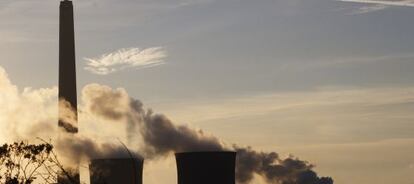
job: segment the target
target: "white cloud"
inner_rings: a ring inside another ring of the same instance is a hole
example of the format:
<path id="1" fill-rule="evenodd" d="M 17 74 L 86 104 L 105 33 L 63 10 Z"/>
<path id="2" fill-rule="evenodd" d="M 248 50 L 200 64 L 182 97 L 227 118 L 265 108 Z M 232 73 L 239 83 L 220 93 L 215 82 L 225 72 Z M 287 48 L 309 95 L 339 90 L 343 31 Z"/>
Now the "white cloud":
<path id="1" fill-rule="evenodd" d="M 414 7 L 414 0 L 337 0 L 343 2 L 348 2 L 355 3 L 366 4 L 357 10 L 350 13 L 351 14 L 362 14 L 376 11 L 385 9 L 386 8 L 392 6 L 399 6 L 410 7 Z"/>
<path id="2" fill-rule="evenodd" d="M 143 49 L 135 48 L 121 49 L 111 53 L 105 54 L 99 57 L 95 58 L 84 58 L 87 62 L 85 69 L 95 74 L 104 75 L 120 71 L 127 68 L 145 68 L 152 67 L 160 65 L 165 64 L 164 60 L 167 56 L 166 51 L 161 47 L 154 47 Z"/>
<path id="3" fill-rule="evenodd" d="M 390 6 L 407 6 L 414 7 L 414 0 L 340 0 L 338 1 L 347 2 L 363 3 L 366 4 L 380 4 Z"/>
<path id="4" fill-rule="evenodd" d="M 350 13 L 352 15 L 368 13 L 376 11 L 382 10 L 388 7 L 388 6 L 380 4 L 376 4 L 374 5 L 363 6 L 359 8 L 360 9 L 354 11 Z"/>

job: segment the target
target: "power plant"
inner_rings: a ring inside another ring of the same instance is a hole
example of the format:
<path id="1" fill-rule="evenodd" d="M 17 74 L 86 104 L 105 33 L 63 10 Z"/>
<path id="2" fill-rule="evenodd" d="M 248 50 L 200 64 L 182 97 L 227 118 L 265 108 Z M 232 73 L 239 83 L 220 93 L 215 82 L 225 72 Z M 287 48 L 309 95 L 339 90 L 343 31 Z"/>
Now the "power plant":
<path id="1" fill-rule="evenodd" d="M 177 166 L 178 184 L 235 184 L 235 170 L 236 152 L 184 152 L 184 153 L 175 153 Z M 92 160 L 89 166 L 90 174 L 90 184 L 142 184 L 143 178 L 143 160 L 130 158 L 126 158 L 122 159 L 96 159 Z"/>
<path id="2" fill-rule="evenodd" d="M 58 126 L 62 128 L 65 132 L 73 134 L 78 132 L 77 121 L 77 108 L 76 73 L 74 22 L 73 3 L 69 0 L 62 0 L 60 4 L 59 44 L 59 117 Z M 177 168 L 178 174 L 178 184 L 235 184 L 235 164 L 236 152 L 190 152 L 188 153 L 176 153 Z M 144 161 L 142 159 L 128 158 L 109 158 L 105 159 L 94 159 L 90 161 L 89 169 L 90 173 L 90 184 L 142 184 L 143 178 L 143 165 Z M 65 177 L 58 176 L 58 184 L 69 184 L 80 183 L 78 174 L 73 177 L 69 179 Z"/>

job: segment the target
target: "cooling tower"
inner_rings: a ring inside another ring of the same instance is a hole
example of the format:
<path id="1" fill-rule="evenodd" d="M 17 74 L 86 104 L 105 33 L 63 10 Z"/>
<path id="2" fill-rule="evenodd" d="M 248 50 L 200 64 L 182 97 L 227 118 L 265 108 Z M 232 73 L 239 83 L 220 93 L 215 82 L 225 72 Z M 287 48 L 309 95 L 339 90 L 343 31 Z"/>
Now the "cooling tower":
<path id="1" fill-rule="evenodd" d="M 59 121 L 58 125 L 63 128 L 70 133 L 75 133 L 78 131 L 77 124 L 77 104 L 76 81 L 75 51 L 74 29 L 73 6 L 72 1 L 66 0 L 60 2 L 60 12 L 59 35 Z"/>
<path id="2" fill-rule="evenodd" d="M 92 160 L 89 166 L 90 174 L 90 184 L 142 184 L 143 160 L 134 159 L 130 158 L 124 159 L 98 159 Z"/>
<path id="3" fill-rule="evenodd" d="M 176 153 L 177 170 L 178 176 L 178 184 L 235 184 L 235 166 L 236 152 L 188 152 L 186 153 Z"/>
<path id="4" fill-rule="evenodd" d="M 79 173 L 67 173 L 71 176 L 69 176 L 62 172 L 60 172 L 59 174 L 58 172 L 57 179 L 57 184 L 80 184 L 80 178 Z"/>

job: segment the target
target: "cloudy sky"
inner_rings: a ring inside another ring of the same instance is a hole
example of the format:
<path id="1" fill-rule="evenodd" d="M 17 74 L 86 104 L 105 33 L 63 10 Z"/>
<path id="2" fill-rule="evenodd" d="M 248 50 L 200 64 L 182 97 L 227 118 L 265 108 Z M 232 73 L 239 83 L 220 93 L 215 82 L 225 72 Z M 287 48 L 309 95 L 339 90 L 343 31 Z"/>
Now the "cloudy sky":
<path id="1" fill-rule="evenodd" d="M 291 153 L 314 163 L 319 174 L 333 177 L 336 184 L 414 184 L 414 88 L 414 0 L 190 0 L 75 0 L 75 15 L 78 88 L 93 82 L 115 87 L 123 87 L 134 97 L 140 99 L 148 106 L 171 117 L 175 122 L 189 124 L 219 136 L 224 140 L 265 150 L 278 150 L 287 155 Z M 0 0 L 0 66 L 6 70 L 13 83 L 20 87 L 42 88 L 57 86 L 58 50 L 58 0 Z M 157 163 L 148 167 L 146 180 L 150 183 L 170 183 L 175 180 L 173 160 L 165 167 Z M 164 172 L 167 177 L 160 179 L 153 172 Z"/>

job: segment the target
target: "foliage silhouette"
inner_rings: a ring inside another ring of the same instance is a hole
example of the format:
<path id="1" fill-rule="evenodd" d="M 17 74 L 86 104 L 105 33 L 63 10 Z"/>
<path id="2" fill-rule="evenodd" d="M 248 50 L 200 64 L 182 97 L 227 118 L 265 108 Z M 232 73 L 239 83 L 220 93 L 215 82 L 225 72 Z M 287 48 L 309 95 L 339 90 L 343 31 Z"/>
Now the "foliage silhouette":
<path id="1" fill-rule="evenodd" d="M 53 145 L 41 139 L 43 143 L 39 144 L 30 144 L 27 141 L 15 142 L 11 144 L 5 144 L 0 147 L 0 184 L 25 184 L 40 183 L 49 184 L 56 183 L 58 179 L 64 178 L 66 184 L 73 184 L 78 183 L 75 177 L 79 174 L 66 169 L 64 168 L 57 158 L 57 156 L 53 151 Z"/>

